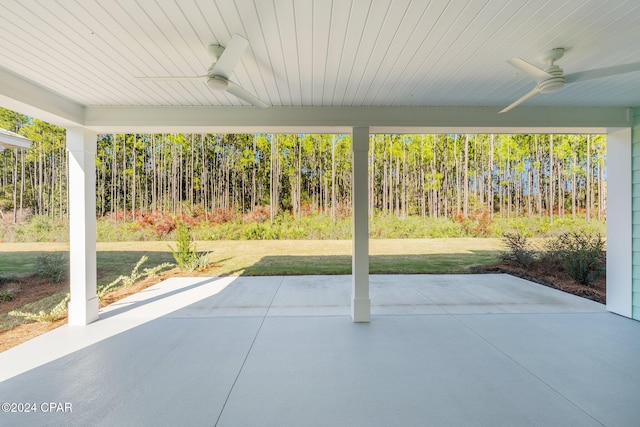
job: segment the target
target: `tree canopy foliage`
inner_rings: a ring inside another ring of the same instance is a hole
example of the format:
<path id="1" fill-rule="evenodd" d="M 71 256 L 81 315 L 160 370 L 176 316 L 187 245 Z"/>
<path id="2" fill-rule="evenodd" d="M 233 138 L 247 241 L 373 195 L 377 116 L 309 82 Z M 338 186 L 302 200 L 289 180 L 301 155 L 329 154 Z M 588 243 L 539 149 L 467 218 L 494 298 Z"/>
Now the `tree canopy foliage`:
<path id="1" fill-rule="evenodd" d="M 177 216 L 197 213 L 208 219 L 229 213 L 256 213 L 272 219 L 283 211 L 299 217 L 316 211 L 336 218 L 349 215 L 351 208 L 351 135 L 282 134 L 99 134 L 96 161 L 96 204 L 98 217 L 109 216 L 118 220 L 136 220 L 147 213 L 162 212 Z M 606 193 L 605 172 L 606 137 L 602 135 L 377 134 L 370 137 L 369 162 L 370 212 L 407 216 L 462 218 L 479 215 L 509 217 L 527 215 L 550 216 L 581 215 L 601 217 L 604 213 Z M 18 221 L 22 212 L 64 218 L 67 214 L 67 158 L 64 129 L 0 108 L 0 127 L 20 133 L 35 142 L 29 150 L 5 150 L 0 153 L 0 214 Z"/>

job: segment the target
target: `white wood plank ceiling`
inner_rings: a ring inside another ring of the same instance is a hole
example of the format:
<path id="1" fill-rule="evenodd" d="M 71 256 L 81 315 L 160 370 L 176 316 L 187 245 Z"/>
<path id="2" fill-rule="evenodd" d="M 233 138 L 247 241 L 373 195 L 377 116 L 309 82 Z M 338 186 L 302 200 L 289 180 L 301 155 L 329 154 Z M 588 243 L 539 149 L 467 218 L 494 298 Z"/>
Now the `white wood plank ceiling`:
<path id="1" fill-rule="evenodd" d="M 138 81 L 135 76 L 174 75 L 203 75 L 211 63 L 206 48 L 211 43 L 226 45 L 235 33 L 245 36 L 251 43 L 231 79 L 273 106 L 487 106 L 504 107 L 534 87 L 535 83 L 505 62 L 516 55 L 536 64 L 536 58 L 550 48 L 562 47 L 570 49 L 558 63 L 568 73 L 588 69 L 640 61 L 640 0 L 606 0 L 225 0 L 0 0 L 0 67 L 81 104 L 92 106 L 233 106 L 247 105 L 230 94 L 210 91 L 204 82 Z M 572 84 L 555 94 L 539 95 L 524 103 L 529 106 L 640 107 L 640 71 L 630 74 Z"/>

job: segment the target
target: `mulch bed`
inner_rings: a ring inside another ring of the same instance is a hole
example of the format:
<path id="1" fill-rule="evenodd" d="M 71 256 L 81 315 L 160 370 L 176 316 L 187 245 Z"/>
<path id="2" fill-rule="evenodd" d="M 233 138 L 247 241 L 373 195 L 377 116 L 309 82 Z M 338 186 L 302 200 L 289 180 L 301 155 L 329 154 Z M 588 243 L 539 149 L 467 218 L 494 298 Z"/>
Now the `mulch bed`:
<path id="1" fill-rule="evenodd" d="M 9 292 L 13 295 L 13 299 L 9 301 L 0 301 L 0 312 L 8 312 L 24 305 L 54 294 L 58 292 L 68 291 L 69 287 L 68 281 L 63 281 L 59 283 L 53 283 L 45 279 L 40 278 L 33 276 L 28 277 L 22 277 L 8 280 L 0 284 L 0 292 Z"/>
<path id="2" fill-rule="evenodd" d="M 27 304 L 56 293 L 69 290 L 69 282 L 65 281 L 56 284 L 33 276 L 28 276 L 0 284 L 0 292 L 5 291 L 13 293 L 15 297 L 10 301 L 0 301 L 0 312 L 5 313 Z M 35 322 L 25 323 L 11 329 L 0 332 L 0 352 L 4 351 L 56 328 L 68 322 L 65 315 L 54 322 Z M 100 303 L 101 308 L 125 297 L 140 291 L 162 280 L 178 274 L 178 269 L 162 272 L 155 276 L 141 281 L 128 288 L 122 288 L 108 294 Z"/>
<path id="3" fill-rule="evenodd" d="M 526 269 L 508 261 L 502 263 L 494 266 L 471 269 L 473 273 L 505 273 L 572 294 L 601 303 L 606 303 L 606 277 L 601 277 L 595 280 L 592 286 L 586 286 L 579 284 L 564 271 L 549 271 L 544 266 L 536 265 Z"/>

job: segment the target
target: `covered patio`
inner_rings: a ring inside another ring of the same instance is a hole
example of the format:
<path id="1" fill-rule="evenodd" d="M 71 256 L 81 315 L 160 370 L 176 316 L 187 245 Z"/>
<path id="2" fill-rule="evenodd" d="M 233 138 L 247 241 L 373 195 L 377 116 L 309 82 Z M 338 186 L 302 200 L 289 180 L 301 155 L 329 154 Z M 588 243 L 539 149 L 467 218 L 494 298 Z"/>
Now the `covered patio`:
<path id="1" fill-rule="evenodd" d="M 640 204 L 633 197 L 640 187 L 635 156 L 640 156 L 636 128 L 640 118 L 640 46 L 635 43 L 640 7 L 628 1 L 572 0 L 563 4 L 520 0 L 504 5 L 491 1 L 377 2 L 363 0 L 316 2 L 267 2 L 204 0 L 128 3 L 106 0 L 88 3 L 77 0 L 43 6 L 35 0 L 4 2 L 0 8 L 0 105 L 64 127 L 69 155 L 70 281 L 69 323 L 82 326 L 97 320 L 95 241 L 95 161 L 97 133 L 233 133 L 335 133 L 352 135 L 352 183 L 353 247 L 351 313 L 354 322 L 370 321 L 370 301 L 368 284 L 368 152 L 371 133 L 598 133 L 607 135 L 607 277 L 607 310 L 639 319 L 640 271 L 635 225 Z"/>
<path id="2" fill-rule="evenodd" d="M 570 0 L 564 3 L 531 1 L 316 1 L 274 2 L 215 0 L 117 2 L 113 0 L 53 2 L 3 1 L 0 13 L 0 105 L 68 129 L 71 296 L 68 325 L 0 355 L 0 394 L 6 402 L 36 403 L 37 413 L 0 413 L 0 425 L 401 425 L 635 425 L 639 416 L 640 379 L 637 368 L 640 344 L 640 308 L 639 177 L 640 72 L 572 84 L 555 93 L 540 93 L 505 114 L 498 113 L 537 85 L 505 61 L 518 57 L 533 62 L 542 54 L 563 47 L 567 54 L 559 63 L 570 73 L 640 62 L 637 34 L 640 7 L 631 1 Z M 352 276 L 184 279 L 170 280 L 99 312 L 96 294 L 95 156 L 98 133 L 257 132 L 343 133 L 353 137 L 353 272 Z M 600 133 L 608 135 L 607 266 L 607 307 L 508 276 L 368 276 L 368 145 L 372 133 L 476 133 Z M 226 76 L 269 107 L 265 108 L 200 81 L 147 81 L 141 78 L 200 75 L 213 67 L 208 53 L 230 45 L 236 33 L 247 39 L 249 47 Z M 62 405 L 60 413 L 43 412 L 47 402 Z"/>
<path id="3" fill-rule="evenodd" d="M 507 275 L 445 275 L 371 276 L 372 323 L 351 324 L 349 276 L 173 278 L 103 309 L 99 320 L 83 328 L 65 326 L 0 355 L 0 394 L 6 400 L 37 403 L 36 413 L 2 413 L 0 419 L 9 425 L 78 425 L 341 426 L 351 425 L 384 426 L 538 425 L 633 426 L 639 417 L 640 378 L 635 367 L 640 349 L 640 329 L 635 321 L 606 312 L 603 305 Z M 51 413 L 48 404 L 53 402 L 62 410 Z"/>

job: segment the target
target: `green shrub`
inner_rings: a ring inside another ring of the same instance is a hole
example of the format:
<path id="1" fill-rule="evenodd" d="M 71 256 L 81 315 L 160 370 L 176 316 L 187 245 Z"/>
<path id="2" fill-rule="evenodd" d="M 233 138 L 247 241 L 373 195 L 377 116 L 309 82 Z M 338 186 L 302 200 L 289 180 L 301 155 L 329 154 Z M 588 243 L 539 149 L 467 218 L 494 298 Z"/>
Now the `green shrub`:
<path id="1" fill-rule="evenodd" d="M 68 264 L 63 253 L 50 253 L 37 257 L 35 265 L 35 273 L 37 277 L 49 280 L 55 283 L 61 283 L 65 277 L 68 270 Z"/>
<path id="2" fill-rule="evenodd" d="M 535 260 L 535 251 L 525 235 L 518 232 L 508 232 L 504 234 L 502 241 L 506 248 L 506 250 L 501 255 L 502 259 L 506 261 L 514 261 L 519 267 L 528 268 Z"/>
<path id="3" fill-rule="evenodd" d="M 307 236 L 307 230 L 303 227 L 291 227 L 286 230 L 286 239 L 294 240 L 298 240 L 305 239 Z"/>
<path id="4" fill-rule="evenodd" d="M 13 300 L 15 296 L 14 293 L 5 290 L 0 292 L 0 301 L 11 301 Z"/>
<path id="5" fill-rule="evenodd" d="M 491 218 L 489 211 L 472 211 L 467 218 L 456 219 L 441 217 L 433 218 L 416 215 L 398 217 L 392 213 L 377 211 L 370 222 L 369 234 L 371 238 L 436 238 L 459 237 L 502 237 L 506 231 L 516 231 L 528 237 L 542 237 L 564 232 L 586 229 L 605 234 L 606 221 L 593 218 L 588 225 L 584 218 L 572 219 L 555 216 L 552 225 L 548 216 L 524 216 L 501 218 L 496 214 Z M 281 211 L 275 218 L 273 223 L 269 220 L 268 209 L 260 208 L 250 214 L 242 215 L 219 209 L 209 212 L 207 221 L 197 206 L 194 211 L 182 216 L 193 240 L 205 240 L 324 239 L 351 239 L 351 217 L 340 214 L 334 219 L 327 213 L 314 212 L 295 219 L 288 211 Z M 117 221 L 107 217 L 98 219 L 96 232 L 98 241 L 145 241 L 162 239 L 177 240 L 179 219 L 168 213 L 141 213 L 137 220 Z M 69 241 L 68 220 L 34 215 L 29 220 L 15 224 L 0 224 L 0 240 L 30 242 Z"/>
<path id="6" fill-rule="evenodd" d="M 203 253 L 198 253 L 196 257 L 192 261 L 192 262 L 188 267 L 189 271 L 193 271 L 202 270 L 206 269 L 211 263 L 212 261 L 211 257 L 212 253 L 210 252 L 201 252 Z"/>
<path id="7" fill-rule="evenodd" d="M 67 220 L 54 219 L 45 215 L 34 215 L 26 222 L 17 224 L 15 228 L 15 233 L 14 240 L 21 242 L 39 242 L 62 241 L 68 241 L 69 235 L 69 229 Z"/>
<path id="8" fill-rule="evenodd" d="M 196 251 L 196 247 L 189 229 L 185 224 L 181 223 L 176 227 L 176 248 L 169 246 L 178 267 L 183 269 L 188 267 L 191 265 L 198 255 Z"/>
<path id="9" fill-rule="evenodd" d="M 12 282 L 17 280 L 17 277 L 13 275 L 0 275 L 0 285 L 4 283 Z"/>
<path id="10" fill-rule="evenodd" d="M 155 232 L 153 229 L 141 227 L 138 222 L 117 222 L 110 219 L 99 219 L 96 223 L 96 235 L 98 241 L 146 241 L 157 240 L 159 236 Z"/>
<path id="11" fill-rule="evenodd" d="M 276 229 L 277 225 L 272 225 L 260 223 L 252 223 L 244 230 L 243 237 L 244 240 L 277 240 L 280 238 L 280 234 Z"/>
<path id="12" fill-rule="evenodd" d="M 210 252 L 198 252 L 190 230 L 185 224 L 179 224 L 176 230 L 176 249 L 174 249 L 170 246 L 174 258 L 178 267 L 190 271 L 201 270 L 206 268 L 211 262 Z"/>
<path id="13" fill-rule="evenodd" d="M 559 260 L 564 270 L 577 282 L 583 285 L 590 286 L 596 279 L 602 275 L 605 269 L 605 243 L 602 235 L 598 232 L 593 232 L 585 230 L 565 232 L 555 237 L 550 239 L 547 245 L 549 257 L 553 259 Z"/>

